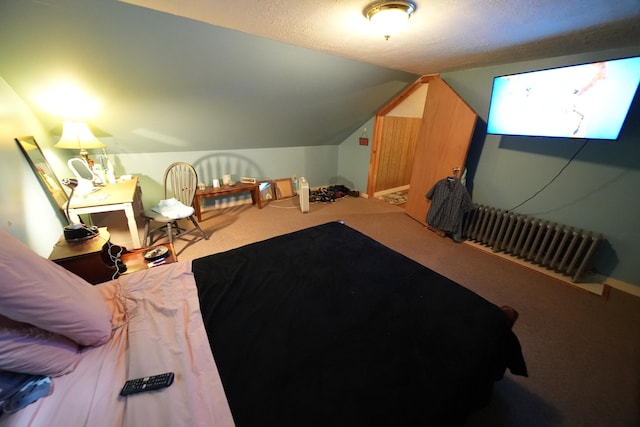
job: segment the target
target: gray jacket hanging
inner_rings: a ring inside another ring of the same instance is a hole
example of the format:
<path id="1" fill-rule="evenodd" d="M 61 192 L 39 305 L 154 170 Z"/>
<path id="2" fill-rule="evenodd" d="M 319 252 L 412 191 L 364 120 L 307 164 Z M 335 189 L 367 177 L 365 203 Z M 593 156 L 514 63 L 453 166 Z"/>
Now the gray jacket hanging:
<path id="1" fill-rule="evenodd" d="M 460 234 L 465 213 L 470 212 L 473 208 L 473 203 L 464 185 L 456 177 L 447 177 L 437 182 L 428 192 L 425 197 L 431 201 L 426 220 L 427 224 L 436 229 L 453 234 Z"/>

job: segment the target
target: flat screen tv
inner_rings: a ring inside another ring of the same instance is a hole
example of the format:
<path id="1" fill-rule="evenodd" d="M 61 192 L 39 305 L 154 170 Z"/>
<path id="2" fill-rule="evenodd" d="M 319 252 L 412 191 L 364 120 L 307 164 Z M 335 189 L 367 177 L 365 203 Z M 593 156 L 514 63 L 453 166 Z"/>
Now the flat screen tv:
<path id="1" fill-rule="evenodd" d="M 488 121 L 488 133 L 493 134 L 617 140 L 640 81 L 640 57 L 633 57 L 499 76 L 494 78 Z"/>

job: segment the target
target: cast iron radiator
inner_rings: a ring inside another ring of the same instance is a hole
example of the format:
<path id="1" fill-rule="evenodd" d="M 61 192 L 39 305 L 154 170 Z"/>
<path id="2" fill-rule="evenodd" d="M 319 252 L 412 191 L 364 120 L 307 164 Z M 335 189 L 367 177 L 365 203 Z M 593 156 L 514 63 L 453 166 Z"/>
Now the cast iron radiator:
<path id="1" fill-rule="evenodd" d="M 577 282 L 580 276 L 585 270 L 599 243 L 603 238 L 601 234 L 591 232 L 560 224 L 483 205 L 475 205 L 474 210 L 467 215 L 463 227 L 463 236 L 469 240 L 490 247 L 495 252 L 503 252 L 507 254 L 565 275 L 570 276 L 573 282 Z"/>

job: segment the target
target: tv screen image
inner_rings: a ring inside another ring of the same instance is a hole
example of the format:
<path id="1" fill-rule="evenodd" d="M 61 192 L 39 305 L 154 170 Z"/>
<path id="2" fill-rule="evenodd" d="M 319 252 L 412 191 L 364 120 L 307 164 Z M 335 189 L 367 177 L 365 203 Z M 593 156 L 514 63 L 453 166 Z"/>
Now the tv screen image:
<path id="1" fill-rule="evenodd" d="M 487 126 L 489 134 L 577 138 L 614 140 L 618 137 L 636 92 L 640 79 L 640 57 L 632 57 L 521 73 L 495 77 L 494 79 Z"/>

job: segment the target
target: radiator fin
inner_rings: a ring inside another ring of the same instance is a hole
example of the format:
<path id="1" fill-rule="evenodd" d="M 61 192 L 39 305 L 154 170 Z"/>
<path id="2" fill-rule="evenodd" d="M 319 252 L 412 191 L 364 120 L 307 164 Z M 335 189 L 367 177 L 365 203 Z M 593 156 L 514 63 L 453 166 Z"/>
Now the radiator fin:
<path id="1" fill-rule="evenodd" d="M 509 255 L 571 277 L 572 282 L 577 282 L 586 269 L 599 243 L 603 238 L 601 234 L 591 232 L 560 224 L 483 205 L 476 205 L 473 211 L 467 215 L 463 228 L 463 236 L 471 241 L 490 247 L 495 252 L 503 252 Z"/>

